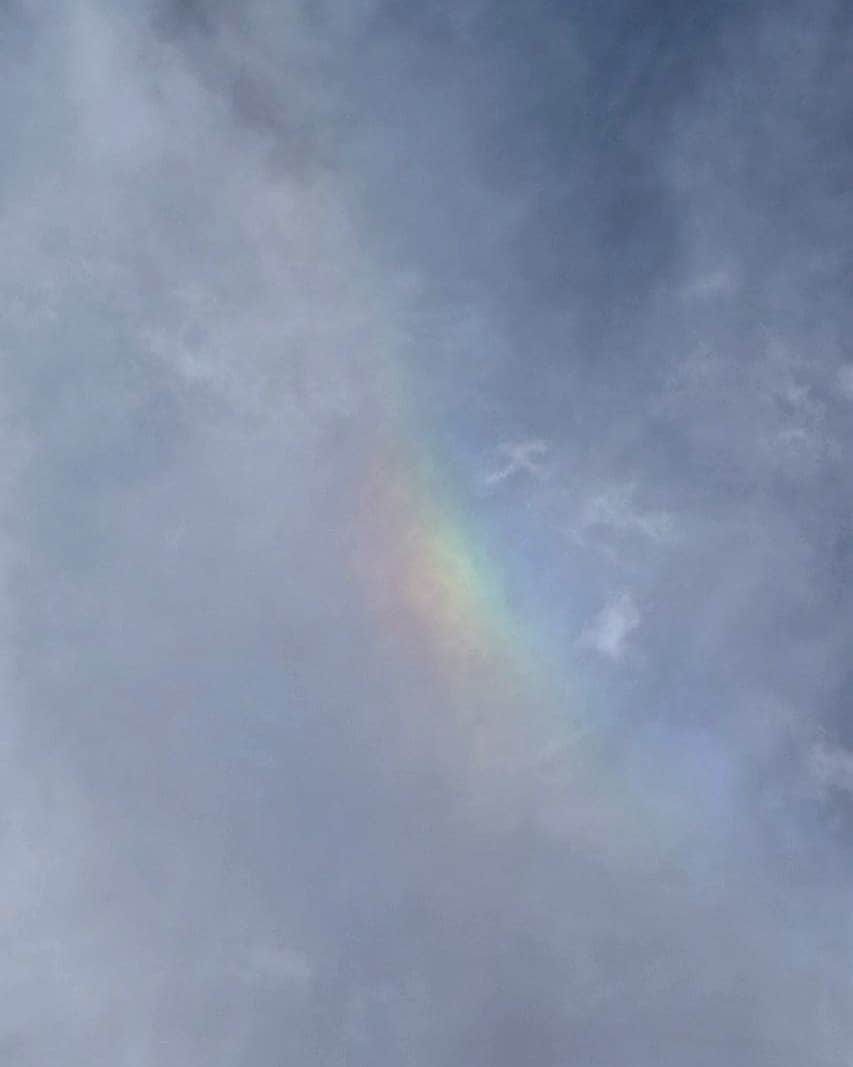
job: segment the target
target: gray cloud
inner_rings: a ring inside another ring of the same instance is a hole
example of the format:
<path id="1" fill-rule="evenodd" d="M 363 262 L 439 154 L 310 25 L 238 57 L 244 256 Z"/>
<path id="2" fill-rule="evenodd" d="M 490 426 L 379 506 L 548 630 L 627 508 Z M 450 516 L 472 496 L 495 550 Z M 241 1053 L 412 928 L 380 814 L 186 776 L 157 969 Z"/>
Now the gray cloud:
<path id="1" fill-rule="evenodd" d="M 841 5 L 532 4 L 285 3 L 147 2 L 47 6 L 22 0 L 0 11 L 5 157 L 0 165 L 2 442 L 2 932 L 0 1048 L 16 1064 L 234 1065 L 285 1060 L 322 1064 L 844 1065 L 850 1034 L 849 424 L 848 180 L 849 18 Z"/>

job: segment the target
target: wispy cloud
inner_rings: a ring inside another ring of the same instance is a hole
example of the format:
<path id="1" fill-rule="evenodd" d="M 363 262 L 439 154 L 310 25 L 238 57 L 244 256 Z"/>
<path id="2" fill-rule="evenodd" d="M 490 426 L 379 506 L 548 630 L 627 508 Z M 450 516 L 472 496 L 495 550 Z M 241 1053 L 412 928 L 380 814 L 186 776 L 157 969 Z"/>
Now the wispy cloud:
<path id="1" fill-rule="evenodd" d="M 542 440 L 534 439 L 532 440 L 500 444 L 496 450 L 505 460 L 502 466 L 483 477 L 484 486 L 493 487 L 520 473 L 540 480 L 545 474 L 543 461 L 548 452 L 548 445 Z"/>

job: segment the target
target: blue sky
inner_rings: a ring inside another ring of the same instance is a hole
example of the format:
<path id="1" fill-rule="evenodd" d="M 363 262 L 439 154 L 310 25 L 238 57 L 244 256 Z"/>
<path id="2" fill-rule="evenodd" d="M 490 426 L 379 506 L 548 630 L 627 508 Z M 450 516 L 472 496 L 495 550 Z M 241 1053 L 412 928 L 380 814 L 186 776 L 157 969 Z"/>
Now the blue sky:
<path id="1" fill-rule="evenodd" d="M 269 1063 L 433 1067 L 845 1067 L 850 1060 L 853 725 L 850 709 L 853 356 L 849 336 L 851 17 L 843 4 L 393 2 L 137 0 L 127 4 L 17 0 L 1 6 L 0 314 L 1 840 L 0 1047 L 10 1064 L 237 1067 Z"/>

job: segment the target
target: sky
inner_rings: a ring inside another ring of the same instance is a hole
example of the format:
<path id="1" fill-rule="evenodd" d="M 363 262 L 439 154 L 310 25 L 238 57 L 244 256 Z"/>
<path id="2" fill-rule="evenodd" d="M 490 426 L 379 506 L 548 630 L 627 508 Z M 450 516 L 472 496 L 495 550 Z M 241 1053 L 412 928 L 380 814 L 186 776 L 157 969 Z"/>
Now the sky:
<path id="1" fill-rule="evenodd" d="M 853 11 L 841 1 L 346 0 L 4 0 L 0 5 L 0 806 L 0 1052 L 9 1065 L 81 1067 L 848 1067 L 853 1061 L 853 669 L 853 355 L 849 293 L 853 208 Z"/>

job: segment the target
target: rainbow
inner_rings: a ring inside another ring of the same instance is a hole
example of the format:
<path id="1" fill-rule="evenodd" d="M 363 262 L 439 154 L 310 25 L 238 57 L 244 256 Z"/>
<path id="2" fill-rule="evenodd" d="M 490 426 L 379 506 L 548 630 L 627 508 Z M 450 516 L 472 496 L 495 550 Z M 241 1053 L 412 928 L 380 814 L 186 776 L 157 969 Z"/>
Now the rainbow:
<path id="1" fill-rule="evenodd" d="M 355 568 L 370 609 L 380 622 L 380 631 L 394 636 L 410 655 L 413 650 L 455 720 L 462 723 L 478 751 L 477 762 L 488 762 L 536 736 L 539 747 L 552 743 L 557 733 L 564 738 L 579 721 L 576 710 L 570 721 L 565 708 L 578 705 L 545 652 L 547 643 L 513 609 L 504 577 L 473 522 L 442 475 L 438 449 L 415 448 L 412 437 L 387 431 L 374 449 L 361 488 Z"/>

